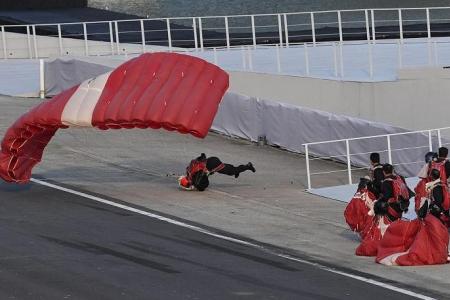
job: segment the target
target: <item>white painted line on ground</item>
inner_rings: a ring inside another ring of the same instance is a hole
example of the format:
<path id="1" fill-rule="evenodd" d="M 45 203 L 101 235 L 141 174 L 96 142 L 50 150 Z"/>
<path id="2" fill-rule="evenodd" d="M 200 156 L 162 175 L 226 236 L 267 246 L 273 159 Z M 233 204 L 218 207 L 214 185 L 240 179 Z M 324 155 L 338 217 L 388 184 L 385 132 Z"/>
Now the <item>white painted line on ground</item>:
<path id="1" fill-rule="evenodd" d="M 428 300 L 435 300 L 437 299 L 417 293 L 385 283 L 361 276 L 356 275 L 337 270 L 323 265 L 298 258 L 287 254 L 279 253 L 256 244 L 242 240 L 220 234 L 192 225 L 166 217 L 128 206 L 108 200 L 71 189 L 60 186 L 33 178 L 30 178 L 32 182 L 48 187 L 75 195 L 132 212 L 149 217 L 175 225 L 186 228 L 211 236 L 221 239 L 262 250 L 267 253 L 293 261 L 317 267 L 325 271 L 350 278 L 387 289 L 419 299 Z"/>

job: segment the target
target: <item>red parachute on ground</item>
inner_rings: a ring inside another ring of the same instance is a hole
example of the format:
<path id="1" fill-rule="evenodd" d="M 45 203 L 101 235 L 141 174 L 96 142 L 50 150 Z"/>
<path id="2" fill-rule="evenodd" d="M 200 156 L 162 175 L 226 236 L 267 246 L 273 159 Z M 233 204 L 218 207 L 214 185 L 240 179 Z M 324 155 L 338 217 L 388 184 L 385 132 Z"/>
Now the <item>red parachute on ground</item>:
<path id="1" fill-rule="evenodd" d="M 9 182 L 29 182 L 32 168 L 41 161 L 44 149 L 58 129 L 72 127 L 96 127 L 100 129 L 141 128 L 165 129 L 182 133 L 189 133 L 201 139 L 207 135 L 217 111 L 220 102 L 229 85 L 229 75 L 218 67 L 196 57 L 172 53 L 155 53 L 153 54 L 144 54 L 121 65 L 113 71 L 84 82 L 59 94 L 52 99 L 42 103 L 18 119 L 7 131 L 1 144 L 0 161 L 0 177 Z"/>

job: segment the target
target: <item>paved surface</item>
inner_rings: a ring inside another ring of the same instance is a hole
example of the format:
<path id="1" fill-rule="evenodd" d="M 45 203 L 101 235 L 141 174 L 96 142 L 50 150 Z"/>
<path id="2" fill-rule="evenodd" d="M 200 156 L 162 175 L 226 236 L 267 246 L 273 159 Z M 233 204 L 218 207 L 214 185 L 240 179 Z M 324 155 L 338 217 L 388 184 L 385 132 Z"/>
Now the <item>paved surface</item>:
<path id="1" fill-rule="evenodd" d="M 425 289 L 438 294 L 440 299 L 449 298 L 450 265 L 408 268 L 391 268 L 375 264 L 373 258 L 360 258 L 353 255 L 359 239 L 346 226 L 342 216 L 345 204 L 309 194 L 304 191 L 306 180 L 303 156 L 268 147 L 259 147 L 254 144 L 210 134 L 204 141 L 189 136 L 151 130 L 132 130 L 110 131 L 67 129 L 59 132 L 47 149 L 43 161 L 34 171 L 35 176 L 42 177 L 88 191 L 112 197 L 143 207 L 228 232 L 263 243 L 274 245 L 293 252 L 297 256 L 304 257 L 332 267 L 341 268 L 369 277 L 373 277 L 412 289 Z M 204 192 L 185 192 L 178 189 L 173 174 L 183 173 L 187 161 L 201 152 L 221 157 L 226 162 L 236 163 L 252 161 L 257 169 L 256 174 L 244 173 L 237 179 L 218 175 L 211 178 L 211 188 Z M 26 99 L 2 97 L 0 101 L 0 135 L 20 115 L 39 101 Z M 340 178 L 329 178 L 331 184 L 345 183 L 346 177 Z M 324 168 L 334 167 L 331 163 L 322 163 Z"/>
<path id="2" fill-rule="evenodd" d="M 313 266 L 289 261 L 246 246 L 226 241 L 174 225 L 49 188 L 34 184 L 15 186 L 0 183 L 1 214 L 0 225 L 0 236 L 2 240 L 0 247 L 0 298 L 8 299 L 218 299 L 378 299 L 385 297 L 392 299 L 414 299 L 407 296 L 322 270 Z"/>

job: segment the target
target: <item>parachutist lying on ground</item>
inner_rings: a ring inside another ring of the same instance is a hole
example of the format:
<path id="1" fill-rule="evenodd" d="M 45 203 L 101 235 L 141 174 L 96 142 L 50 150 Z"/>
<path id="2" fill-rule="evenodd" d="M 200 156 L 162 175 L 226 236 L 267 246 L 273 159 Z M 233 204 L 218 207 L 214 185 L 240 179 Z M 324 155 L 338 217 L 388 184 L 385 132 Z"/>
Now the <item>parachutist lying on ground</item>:
<path id="1" fill-rule="evenodd" d="M 245 165 L 240 165 L 236 167 L 230 164 L 222 163 L 218 157 L 211 157 L 207 158 L 203 152 L 200 156 L 192 160 L 189 165 L 186 169 L 186 175 L 179 177 L 178 181 L 180 186 L 184 189 L 189 190 L 197 189 L 199 191 L 203 191 L 209 186 L 209 182 L 208 177 L 216 172 L 222 174 L 231 176 L 235 176 L 237 179 L 241 173 L 245 171 L 250 170 L 254 173 L 256 171 L 252 163 L 250 162 Z"/>

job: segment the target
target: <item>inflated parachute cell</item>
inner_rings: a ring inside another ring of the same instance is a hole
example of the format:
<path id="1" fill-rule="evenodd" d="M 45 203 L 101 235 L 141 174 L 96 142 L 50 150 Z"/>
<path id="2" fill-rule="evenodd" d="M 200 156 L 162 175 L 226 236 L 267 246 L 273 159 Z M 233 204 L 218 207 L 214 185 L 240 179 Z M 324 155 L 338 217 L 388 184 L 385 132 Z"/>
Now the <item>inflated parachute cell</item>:
<path id="1" fill-rule="evenodd" d="M 57 95 L 52 99 L 42 103 L 18 119 L 7 131 L 1 145 L 0 160 L 0 177 L 9 182 L 28 182 L 31 177 L 31 170 L 41 159 L 46 146 L 59 128 L 78 127 L 96 127 L 101 129 L 140 128 L 161 128 L 182 133 L 189 133 L 201 139 L 207 135 L 217 111 L 220 102 L 229 85 L 229 75 L 218 67 L 196 57 L 172 53 L 144 54 L 126 62 L 111 72 L 86 81 Z"/>

